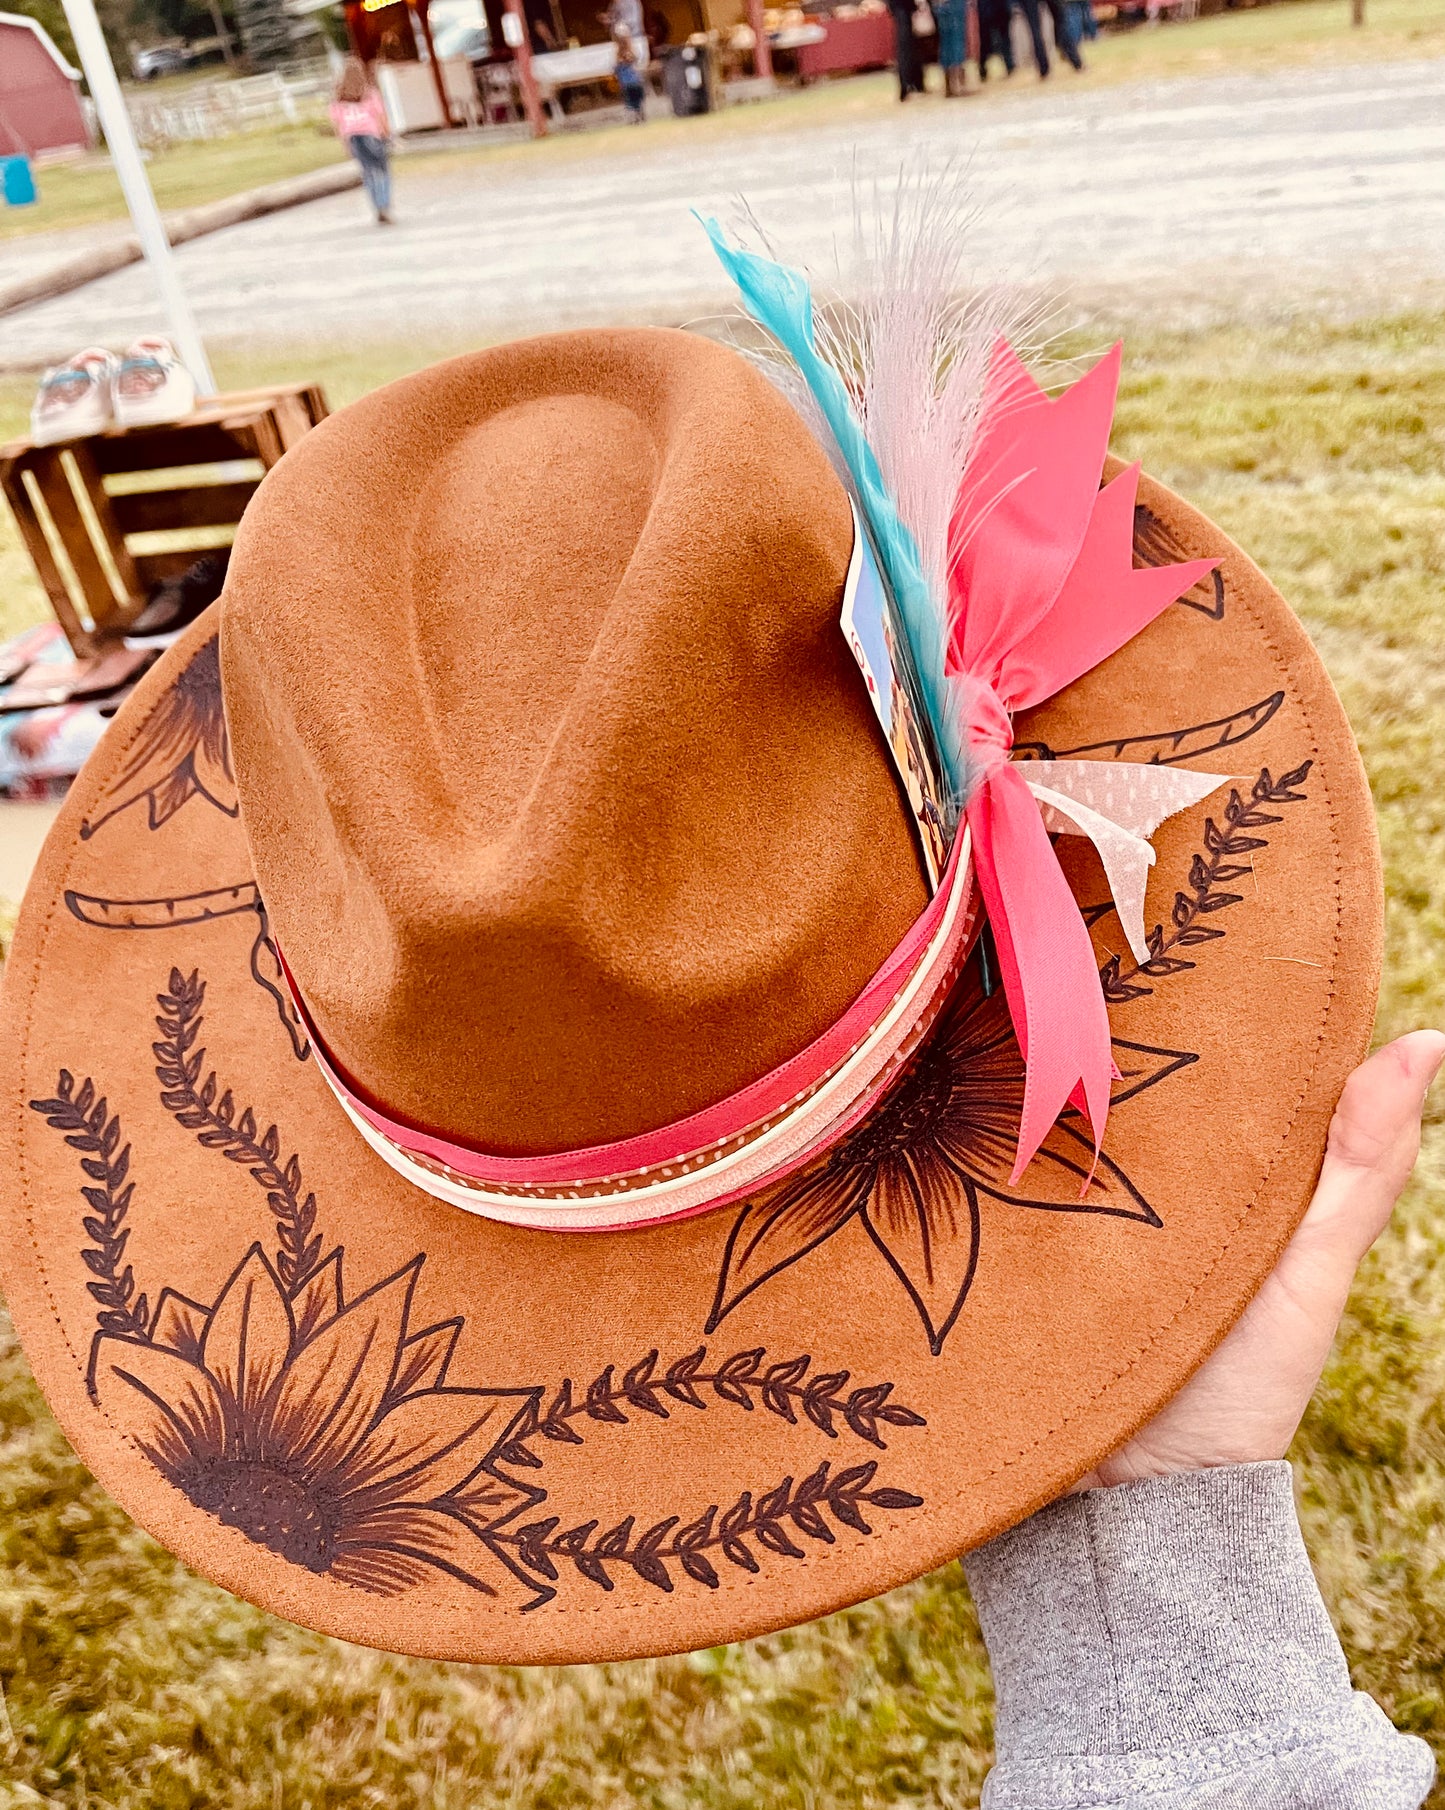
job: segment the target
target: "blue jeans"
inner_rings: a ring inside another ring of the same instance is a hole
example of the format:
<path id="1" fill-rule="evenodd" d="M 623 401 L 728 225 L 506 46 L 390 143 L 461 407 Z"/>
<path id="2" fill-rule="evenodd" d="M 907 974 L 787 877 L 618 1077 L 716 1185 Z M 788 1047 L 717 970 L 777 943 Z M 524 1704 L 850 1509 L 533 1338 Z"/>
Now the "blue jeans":
<path id="1" fill-rule="evenodd" d="M 1063 57 L 1076 69 L 1082 68 L 1072 23 L 1064 0 L 1042 0 L 1052 16 L 1056 46 Z M 1050 62 L 1043 32 L 1040 0 L 1018 0 L 1019 9 L 1024 15 L 1030 34 L 1039 76 L 1046 77 L 1050 72 Z"/>
<path id="2" fill-rule="evenodd" d="M 370 201 L 378 215 L 390 210 L 391 184 L 388 149 L 385 140 L 374 136 L 363 135 L 349 138 L 347 142 L 349 150 L 360 166 L 364 187 Z"/>
<path id="3" fill-rule="evenodd" d="M 645 81 L 634 65 L 619 65 L 615 71 L 625 108 L 639 120 L 644 116 L 646 95 Z"/>
<path id="4" fill-rule="evenodd" d="M 1094 14 L 1092 0 L 1068 0 L 1068 8 L 1071 16 L 1072 34 L 1076 45 L 1083 40 L 1095 40 L 1098 35 L 1098 28 Z"/>

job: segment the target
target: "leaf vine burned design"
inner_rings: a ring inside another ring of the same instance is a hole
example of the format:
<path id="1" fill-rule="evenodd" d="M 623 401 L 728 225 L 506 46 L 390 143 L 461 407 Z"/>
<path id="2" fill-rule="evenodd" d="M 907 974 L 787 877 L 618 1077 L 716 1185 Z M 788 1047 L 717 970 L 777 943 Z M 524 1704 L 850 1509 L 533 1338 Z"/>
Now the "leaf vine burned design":
<path id="1" fill-rule="evenodd" d="M 1222 827 L 1210 816 L 1204 826 L 1205 851 L 1192 857 L 1188 890 L 1176 891 L 1169 929 L 1157 923 L 1148 936 L 1149 959 L 1123 971 L 1119 955 L 1109 957 L 1100 972 L 1107 1002 L 1123 1003 L 1149 995 L 1154 989 L 1146 982 L 1193 969 L 1195 962 L 1172 951 L 1200 946 L 1225 936 L 1223 928 L 1200 921 L 1243 901 L 1245 894 L 1220 890 L 1253 875 L 1248 856 L 1268 846 L 1268 838 L 1247 833 L 1284 821 L 1263 806 L 1304 802 L 1306 795 L 1302 789 L 1314 762 L 1307 760 L 1276 780 L 1265 767 L 1254 780 L 1247 803 L 1233 787 L 1224 806 Z"/>
<path id="2" fill-rule="evenodd" d="M 188 979 L 173 969 L 167 993 L 157 996 L 159 1041 L 152 1045 L 162 1103 L 182 1127 L 195 1132 L 203 1148 L 220 1150 L 230 1161 L 244 1165 L 266 1193 L 267 1203 L 277 1221 L 279 1244 L 276 1263 L 279 1279 L 290 1288 L 305 1283 L 319 1261 L 323 1240 L 314 1232 L 316 1212 L 315 1194 L 301 1195 L 301 1168 L 295 1154 L 281 1164 L 279 1138 L 275 1125 L 258 1138 L 255 1113 L 248 1107 L 238 1117 L 230 1090 L 219 1093 L 214 1072 L 201 1079 L 205 1051 L 195 1048 L 201 1028 L 205 986 L 194 973 Z"/>
<path id="3" fill-rule="evenodd" d="M 862 1509 L 902 1510 L 920 1506 L 922 1499 L 908 1491 L 875 1487 L 876 1459 L 838 1471 L 826 1460 L 799 1483 L 790 1476 L 758 1498 L 745 1489 L 727 1511 L 714 1504 L 685 1526 L 678 1516 L 667 1517 L 634 1538 L 632 1515 L 599 1536 L 595 1519 L 562 1530 L 559 1516 L 542 1518 L 503 1536 L 515 1541 L 517 1561 L 540 1578 L 556 1580 L 558 1561 L 569 1562 L 585 1577 L 609 1590 L 614 1586 L 607 1565 L 625 1565 L 660 1590 L 671 1591 L 670 1559 L 691 1579 L 715 1589 L 721 1580 L 709 1551 L 751 1574 L 762 1568 L 748 1540 L 777 1555 L 800 1559 L 806 1555 L 788 1531 L 831 1545 L 837 1537 L 821 1511 L 825 1506 L 840 1525 L 866 1535 L 873 1531 Z M 748 1412 L 759 1406 L 796 1426 L 802 1416 L 830 1438 L 838 1438 L 837 1420 L 865 1443 L 885 1449 L 880 1427 L 923 1427 L 925 1418 L 892 1399 L 891 1383 L 858 1386 L 844 1394 L 851 1377 L 846 1370 L 808 1374 L 813 1360 L 807 1354 L 767 1365 L 764 1347 L 741 1352 L 708 1369 L 705 1344 L 658 1372 L 659 1352 L 653 1349 L 618 1380 L 609 1365 L 578 1398 L 566 1380 L 545 1412 L 535 1402 L 498 1460 L 514 1467 L 542 1466 L 530 1443 L 537 1438 L 580 1445 L 577 1419 L 627 1425 L 627 1408 L 667 1420 L 670 1403 L 705 1410 L 705 1391 Z"/>
<path id="4" fill-rule="evenodd" d="M 832 1440 L 847 1435 L 881 1452 L 889 1430 L 923 1427 L 924 1418 L 894 1399 L 891 1383 L 851 1384 L 846 1369 L 816 1369 L 810 1354 L 772 1360 L 761 1346 L 711 1360 L 705 1344 L 665 1364 L 655 1349 L 621 1372 L 609 1365 L 586 1386 L 456 1387 L 449 1378 L 465 1319 L 413 1323 L 422 1254 L 351 1296 L 342 1246 L 328 1247 L 297 1155 L 208 1069 L 200 1040 L 205 982 L 174 970 L 157 1002 L 156 1072 L 165 1109 L 204 1148 L 243 1168 L 262 1191 L 275 1228 L 274 1252 L 252 1242 L 209 1302 L 166 1285 L 151 1303 L 127 1258 L 136 1185 L 119 1115 L 92 1083 L 61 1070 L 54 1096 L 29 1103 L 81 1158 L 83 1259 L 97 1313 L 86 1378 L 93 1399 L 161 1474 L 196 1507 L 287 1563 L 376 1595 L 395 1596 L 439 1573 L 487 1596 L 521 1585 L 524 1611 L 552 1602 L 565 1575 L 610 1592 L 621 1573 L 663 1592 L 681 1578 L 716 1590 L 723 1566 L 756 1573 L 769 1556 L 802 1560 L 809 1544 L 872 1533 L 876 1516 L 920 1507 L 920 1496 L 878 1481 L 878 1459 L 817 1467 L 683 1514 L 570 1519 L 547 1512 L 544 1449 L 582 1444 L 599 1428 L 719 1408 L 760 1411 Z"/>

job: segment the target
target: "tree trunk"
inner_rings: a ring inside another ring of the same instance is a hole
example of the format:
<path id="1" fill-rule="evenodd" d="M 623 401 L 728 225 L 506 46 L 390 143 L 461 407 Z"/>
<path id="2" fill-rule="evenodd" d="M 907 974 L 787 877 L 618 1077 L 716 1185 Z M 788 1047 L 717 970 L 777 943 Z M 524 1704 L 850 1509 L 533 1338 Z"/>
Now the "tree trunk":
<path id="1" fill-rule="evenodd" d="M 1353 27 L 1362 27 L 1365 23 L 1365 0 L 1351 0 L 1351 22 Z"/>
<path id="2" fill-rule="evenodd" d="M 248 61 L 254 69 L 265 70 L 289 61 L 293 55 L 289 16 L 284 9 L 283 0 L 237 0 L 235 11 L 242 48 Z"/>
<path id="3" fill-rule="evenodd" d="M 227 26 L 221 8 L 220 0 L 208 0 L 208 7 L 216 36 L 220 41 L 224 61 L 228 68 L 232 66 L 235 60 L 230 31 Z"/>

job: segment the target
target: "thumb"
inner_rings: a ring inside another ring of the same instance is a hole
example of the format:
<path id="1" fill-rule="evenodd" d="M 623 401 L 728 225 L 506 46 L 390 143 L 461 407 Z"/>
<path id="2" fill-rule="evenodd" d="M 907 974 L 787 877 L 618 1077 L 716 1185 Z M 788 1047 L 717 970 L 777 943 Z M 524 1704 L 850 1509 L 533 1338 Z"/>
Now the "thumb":
<path id="1" fill-rule="evenodd" d="M 1424 1031 L 1409 1034 L 1377 1052 L 1348 1079 L 1333 1118 L 1317 1189 L 1307 1213 L 1266 1282 L 1219 1347 L 1152 1423 L 1076 1488 L 1216 1464 L 1282 1457 L 1321 1373 L 1359 1261 L 1384 1227 L 1415 1160 L 1424 1097 L 1445 1056 L 1445 1034 Z"/>
<path id="2" fill-rule="evenodd" d="M 1405 1036 L 1378 1050 L 1348 1078 L 1331 1123 L 1326 1152 L 1313 1202 L 1280 1263 L 1281 1280 L 1292 1286 L 1311 1280 L 1316 1287 L 1336 1286 L 1342 1301 L 1357 1266 L 1386 1225 L 1418 1155 L 1421 1111 L 1429 1088 L 1445 1058 L 1445 1033 L 1424 1029 Z"/>

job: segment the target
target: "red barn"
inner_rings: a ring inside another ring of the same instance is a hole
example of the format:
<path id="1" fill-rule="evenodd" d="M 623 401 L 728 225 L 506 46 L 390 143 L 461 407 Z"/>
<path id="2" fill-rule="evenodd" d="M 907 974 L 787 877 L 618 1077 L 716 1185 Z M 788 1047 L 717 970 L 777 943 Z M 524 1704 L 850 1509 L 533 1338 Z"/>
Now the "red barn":
<path id="1" fill-rule="evenodd" d="M 64 60 L 51 38 L 37 22 L 23 15 L 0 12 L 0 154 L 28 154 L 70 147 L 88 147 L 90 138 L 86 117 L 79 98 L 80 73 Z"/>

